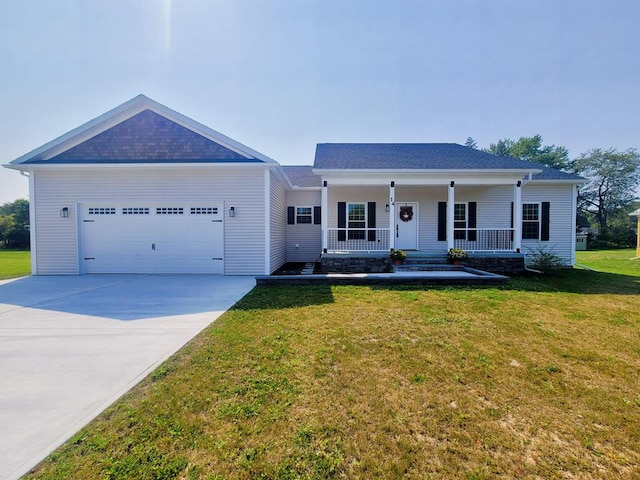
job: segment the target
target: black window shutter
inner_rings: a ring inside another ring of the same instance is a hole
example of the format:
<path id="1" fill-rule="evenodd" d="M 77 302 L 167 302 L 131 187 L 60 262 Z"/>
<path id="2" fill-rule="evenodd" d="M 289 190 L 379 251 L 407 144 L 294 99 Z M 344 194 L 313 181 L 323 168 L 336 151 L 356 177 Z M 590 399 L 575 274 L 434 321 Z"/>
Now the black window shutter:
<path id="1" fill-rule="evenodd" d="M 319 206 L 314 206 L 313 215 L 313 223 L 317 225 L 320 225 L 321 223 L 321 207 Z"/>
<path id="2" fill-rule="evenodd" d="M 446 215 L 447 209 L 446 202 L 438 202 L 438 241 L 446 241 L 447 231 L 446 219 Z"/>
<path id="3" fill-rule="evenodd" d="M 338 229 L 342 229 L 346 228 L 346 202 L 338 202 Z M 346 230 L 338 230 L 338 241 L 346 241 Z"/>
<path id="4" fill-rule="evenodd" d="M 287 222 L 290 226 L 291 225 L 295 224 L 295 207 L 291 206 L 287 207 Z"/>
<path id="5" fill-rule="evenodd" d="M 550 202 L 542 202 L 541 223 L 541 241 L 549 241 L 550 233 Z"/>
<path id="6" fill-rule="evenodd" d="M 468 220 L 467 225 L 469 229 L 474 229 L 474 230 L 469 230 L 468 235 L 468 241 L 476 241 L 477 237 L 477 232 L 475 229 L 477 224 L 477 202 L 468 202 Z"/>
<path id="7" fill-rule="evenodd" d="M 368 202 L 367 211 L 367 222 L 368 228 L 376 228 L 376 202 Z M 376 241 L 376 230 L 368 230 L 368 241 Z"/>
<path id="8" fill-rule="evenodd" d="M 510 225 L 513 230 L 514 226 L 514 202 L 511 202 L 511 209 L 510 214 L 511 216 Z M 512 229 L 510 235 L 512 243 L 514 239 L 514 232 Z"/>

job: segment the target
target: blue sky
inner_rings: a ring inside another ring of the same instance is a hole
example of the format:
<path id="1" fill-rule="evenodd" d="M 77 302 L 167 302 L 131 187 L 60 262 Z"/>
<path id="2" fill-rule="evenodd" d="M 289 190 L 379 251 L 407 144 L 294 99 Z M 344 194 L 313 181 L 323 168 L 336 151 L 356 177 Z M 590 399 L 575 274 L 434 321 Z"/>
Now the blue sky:
<path id="1" fill-rule="evenodd" d="M 0 17 L 0 164 L 6 163 L 142 93 L 285 164 L 312 164 L 316 142 L 463 142 L 472 135 L 482 147 L 500 139 L 541 134 L 546 144 L 565 145 L 573 158 L 592 148 L 638 148 L 640 100 L 640 1 L 508 0 L 388 1 L 316 0 L 41 0 L 29 2 L 1 2 Z M 0 168 L 0 203 L 27 196 L 27 180 L 16 172 Z"/>

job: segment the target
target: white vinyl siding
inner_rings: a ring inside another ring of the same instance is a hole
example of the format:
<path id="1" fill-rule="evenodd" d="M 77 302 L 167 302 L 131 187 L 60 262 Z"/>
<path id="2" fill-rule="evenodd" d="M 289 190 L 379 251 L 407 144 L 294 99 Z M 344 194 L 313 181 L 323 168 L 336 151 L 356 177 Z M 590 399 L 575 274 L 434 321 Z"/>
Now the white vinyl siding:
<path id="1" fill-rule="evenodd" d="M 523 250 L 527 255 L 538 251 L 542 246 L 546 246 L 546 251 L 550 251 L 562 258 L 566 265 L 572 265 L 575 260 L 572 256 L 572 245 L 575 241 L 575 227 L 572 223 L 573 193 L 575 186 L 571 185 L 564 185 L 542 184 L 533 182 L 523 187 L 522 195 L 522 203 L 533 203 L 550 202 L 549 222 L 549 241 L 523 239 L 522 244 Z"/>
<path id="2" fill-rule="evenodd" d="M 312 262 L 317 260 L 322 251 L 321 225 L 312 224 L 286 225 L 286 260 L 289 262 Z M 286 195 L 286 202 L 287 206 L 320 206 L 321 202 L 321 193 L 319 189 L 317 190 L 304 190 L 288 191 Z M 282 212 L 283 219 L 286 219 L 286 207 Z"/>
<path id="3" fill-rule="evenodd" d="M 286 262 L 286 210 L 285 189 L 272 172 L 270 172 L 270 234 L 270 269 L 270 273 L 276 270 Z"/>
<path id="4" fill-rule="evenodd" d="M 389 222 L 389 214 L 385 211 L 385 206 L 388 202 L 389 196 L 389 187 L 328 187 L 328 228 L 337 228 L 337 202 L 356 203 L 361 203 L 376 202 L 376 228 L 388 228 Z"/>
<path id="5" fill-rule="evenodd" d="M 157 204 L 159 200 L 167 205 L 174 203 L 191 203 L 195 200 L 223 202 L 225 219 L 224 226 L 224 262 L 226 275 L 251 275 L 264 273 L 265 251 L 264 172 L 263 168 L 211 169 L 185 167 L 178 169 L 136 169 L 96 168 L 77 170 L 65 169 L 33 172 L 36 190 L 35 211 L 37 226 L 36 242 L 37 274 L 79 274 L 77 214 L 76 207 L 77 203 L 103 202 Z M 61 218 L 58 211 L 65 206 L 70 206 L 69 218 Z M 231 205 L 236 207 L 236 215 L 230 219 L 228 212 Z"/>

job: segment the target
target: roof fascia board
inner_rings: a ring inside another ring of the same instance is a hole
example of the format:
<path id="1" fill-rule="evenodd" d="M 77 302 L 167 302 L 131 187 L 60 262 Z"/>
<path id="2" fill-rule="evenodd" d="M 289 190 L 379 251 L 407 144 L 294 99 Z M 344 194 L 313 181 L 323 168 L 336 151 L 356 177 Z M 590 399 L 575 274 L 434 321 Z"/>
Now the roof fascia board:
<path id="1" fill-rule="evenodd" d="M 430 171 L 426 175 L 424 171 L 410 175 L 406 170 L 398 173 L 388 172 L 373 174 L 345 175 L 340 172 L 322 175 L 322 179 L 327 181 L 331 185 L 343 185 L 347 186 L 364 185 L 387 185 L 393 180 L 399 185 L 438 185 L 447 184 L 453 180 L 458 184 L 475 185 L 491 185 L 514 184 L 524 179 L 522 172 L 501 170 L 497 171 L 478 171 L 458 170 L 443 172 Z"/>
<path id="2" fill-rule="evenodd" d="M 425 174 L 429 175 L 436 174 L 445 174 L 450 175 L 464 173 L 464 174 L 473 173 L 483 174 L 492 173 L 503 173 L 524 175 L 530 173 L 535 174 L 543 171 L 535 168 L 529 169 L 462 169 L 464 168 L 456 169 L 321 169 L 313 168 L 312 173 L 319 175 L 368 175 L 391 176 L 405 174 L 413 176 L 417 174 Z"/>
<path id="3" fill-rule="evenodd" d="M 19 164 L 37 157 L 47 160 L 94 137 L 95 136 L 148 109 L 237 153 L 248 158 L 256 158 L 270 164 L 277 164 L 276 161 L 228 137 L 141 94 L 113 109 L 76 128 L 32 151 L 14 160 L 10 164 Z"/>
<path id="4" fill-rule="evenodd" d="M 284 186 L 287 191 L 293 189 L 293 186 L 289 179 L 284 172 L 284 171 L 280 165 L 270 165 L 269 168 L 272 168 L 272 171 L 275 175 L 276 179 Z"/>
<path id="5" fill-rule="evenodd" d="M 584 184 L 589 182 L 585 179 L 537 179 L 534 178 L 526 184 L 536 184 L 543 183 L 547 184 L 570 185 L 579 185 Z"/>
<path id="6" fill-rule="evenodd" d="M 418 178 L 389 177 L 385 179 L 367 178 L 363 178 L 356 181 L 352 179 L 330 178 L 323 177 L 323 180 L 327 180 L 329 186 L 388 186 L 392 180 L 395 182 L 395 186 L 443 186 L 454 180 L 456 185 L 514 185 L 523 177 L 468 177 L 451 175 L 446 177 Z"/>

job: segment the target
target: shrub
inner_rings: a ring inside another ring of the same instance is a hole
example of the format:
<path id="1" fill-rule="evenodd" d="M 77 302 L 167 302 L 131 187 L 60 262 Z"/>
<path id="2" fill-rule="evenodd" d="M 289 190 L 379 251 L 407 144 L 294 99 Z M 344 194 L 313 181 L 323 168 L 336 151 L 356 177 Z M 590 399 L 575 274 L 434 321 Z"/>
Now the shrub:
<path id="1" fill-rule="evenodd" d="M 532 251 L 525 258 L 527 268 L 538 270 L 544 273 L 561 268 L 564 264 L 561 258 L 557 255 L 551 252 L 547 251 L 547 246 L 539 246 L 535 249 L 528 249 Z"/>

